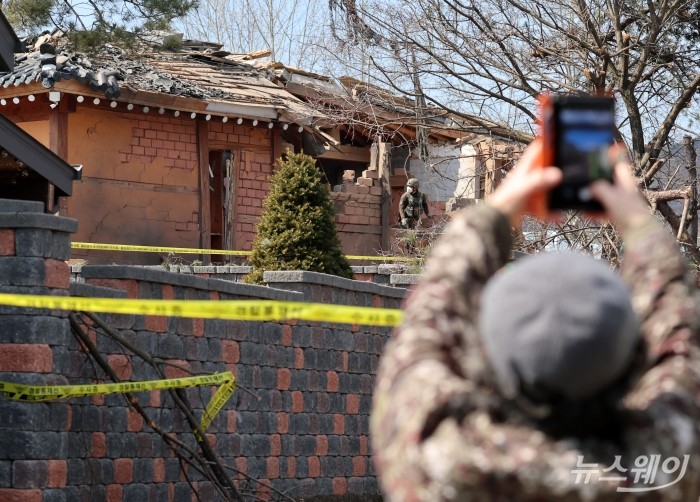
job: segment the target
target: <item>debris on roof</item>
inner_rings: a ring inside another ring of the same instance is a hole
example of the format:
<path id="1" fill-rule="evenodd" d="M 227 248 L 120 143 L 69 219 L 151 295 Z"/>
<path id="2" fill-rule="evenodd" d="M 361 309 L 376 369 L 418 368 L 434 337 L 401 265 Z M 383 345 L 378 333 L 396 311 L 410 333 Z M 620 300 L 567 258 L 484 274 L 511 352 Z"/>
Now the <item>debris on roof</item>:
<path id="1" fill-rule="evenodd" d="M 229 53 L 226 51 L 221 51 L 223 44 L 217 42 L 203 41 L 188 39 L 184 39 L 182 43 L 183 48 L 194 51 L 199 51 L 203 52 L 210 51 L 214 53 L 219 52 L 224 52 Z"/>
<path id="2" fill-rule="evenodd" d="M 90 86 L 93 91 L 103 92 L 107 99 L 117 99 L 124 88 L 161 93 L 197 99 L 231 101 L 239 103 L 287 108 L 299 107 L 301 101 L 268 79 L 269 72 L 240 60 L 227 57 L 231 54 L 221 50 L 221 44 L 186 40 L 182 42 L 182 49 L 176 52 L 156 51 L 135 55 L 113 45 L 105 44 L 96 56 L 72 51 L 61 33 L 40 36 L 28 53 L 17 55 L 14 71 L 0 73 L 0 87 L 20 86 L 39 81 L 48 90 L 57 82 L 73 79 Z M 171 35 L 163 32 L 154 39 L 161 43 Z"/>
<path id="3" fill-rule="evenodd" d="M 27 53 L 16 55 L 15 70 L 0 74 L 0 88 L 16 87 L 38 82 L 50 90 L 57 82 L 73 79 L 89 86 L 92 91 L 103 93 L 107 99 L 118 99 L 123 90 L 157 93 L 207 101 L 209 110 L 223 109 L 220 104 L 235 104 L 265 108 L 266 117 L 272 116 L 311 127 L 319 119 L 331 118 L 322 109 L 336 109 L 367 116 L 377 121 L 401 128 L 416 129 L 416 103 L 412 100 L 351 77 L 336 79 L 272 61 L 260 59 L 271 56 L 269 49 L 242 54 L 233 54 L 224 50 L 220 43 L 182 39 L 182 33 L 154 32 L 148 35 L 140 53 L 129 52 L 111 44 L 104 44 L 95 56 L 73 51 L 63 33 L 58 31 L 35 38 Z M 439 107 L 428 107 L 423 113 L 432 134 L 451 139 L 463 138 L 467 132 L 503 135 L 506 128 L 477 117 L 449 115 Z M 178 47 L 171 51 L 163 47 Z M 340 119 L 347 121 L 347 113 Z"/>
<path id="4" fill-rule="evenodd" d="M 153 30 L 141 35 L 141 42 L 153 46 L 173 46 L 182 45 L 183 41 L 183 34 L 184 33 L 160 30 Z"/>
<path id="5" fill-rule="evenodd" d="M 245 61 L 256 60 L 262 58 L 269 57 L 272 52 L 270 49 L 265 49 L 242 54 L 233 54 L 229 53 L 226 57 L 229 59 L 237 61 Z"/>

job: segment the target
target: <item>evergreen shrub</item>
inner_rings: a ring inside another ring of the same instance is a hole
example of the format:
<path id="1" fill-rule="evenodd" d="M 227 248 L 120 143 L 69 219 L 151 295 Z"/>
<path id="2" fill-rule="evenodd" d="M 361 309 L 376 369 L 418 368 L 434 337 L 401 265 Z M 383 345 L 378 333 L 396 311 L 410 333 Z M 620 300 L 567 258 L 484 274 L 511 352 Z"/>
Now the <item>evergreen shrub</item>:
<path id="1" fill-rule="evenodd" d="M 287 154 L 285 160 L 277 159 L 276 170 L 270 181 L 270 191 L 263 203 L 263 210 L 250 258 L 253 270 L 244 280 L 249 283 L 263 283 L 263 271 L 284 270 L 298 270 L 319 272 L 352 279 L 353 274 L 348 261 L 341 251 L 341 244 L 336 231 L 333 205 L 330 196 L 328 185 L 324 183 L 321 173 L 312 157 L 301 154 Z"/>

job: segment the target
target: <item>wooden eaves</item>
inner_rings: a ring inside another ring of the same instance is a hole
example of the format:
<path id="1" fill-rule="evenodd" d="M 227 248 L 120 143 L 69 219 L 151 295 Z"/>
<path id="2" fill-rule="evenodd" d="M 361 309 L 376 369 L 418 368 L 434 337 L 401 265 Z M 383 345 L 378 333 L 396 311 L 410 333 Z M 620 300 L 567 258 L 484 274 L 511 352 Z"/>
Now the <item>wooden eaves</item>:
<path id="1" fill-rule="evenodd" d="M 68 164 L 62 159 L 8 119 L 0 114 L 0 147 L 54 185 L 60 192 L 59 196 L 68 196 L 72 194 L 72 183 L 74 179 L 78 179 L 80 172 Z"/>
<path id="2" fill-rule="evenodd" d="M 124 87 L 119 98 L 113 101 L 133 104 L 138 106 L 161 107 L 171 110 L 191 113 L 233 116 L 245 119 L 266 121 L 275 120 L 278 116 L 278 109 L 271 105 L 253 104 L 216 100 L 207 100 L 173 95 L 159 92 L 139 90 Z M 17 87 L 0 88 L 0 98 L 6 99 L 31 95 L 37 95 L 54 91 L 75 95 L 81 95 L 87 98 L 98 98 L 105 101 L 104 93 L 90 89 L 89 85 L 70 80 L 55 83 L 51 89 L 46 89 L 38 82 L 34 82 Z"/>

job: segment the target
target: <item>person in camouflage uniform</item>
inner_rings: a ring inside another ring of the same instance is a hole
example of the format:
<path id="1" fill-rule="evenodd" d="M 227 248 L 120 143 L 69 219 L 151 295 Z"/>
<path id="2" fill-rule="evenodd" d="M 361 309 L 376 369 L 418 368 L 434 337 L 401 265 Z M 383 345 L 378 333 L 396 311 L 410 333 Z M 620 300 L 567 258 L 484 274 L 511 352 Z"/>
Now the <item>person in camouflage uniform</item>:
<path id="1" fill-rule="evenodd" d="M 420 220 L 421 212 L 424 212 L 429 219 L 430 217 L 426 194 L 419 191 L 419 180 L 412 178 L 407 181 L 406 192 L 401 197 L 399 203 L 400 224 L 402 228 L 412 229 L 416 227 Z"/>
<path id="2" fill-rule="evenodd" d="M 619 423 L 616 434 L 596 434 L 586 417 L 563 421 L 563 429 L 550 428 L 500 393 L 486 358 L 477 324 L 482 291 L 489 279 L 507 262 L 511 243 L 511 225 L 515 225 L 531 195 L 559 184 L 562 175 L 557 168 L 536 169 L 535 162 L 541 146 L 535 141 L 486 205 L 466 210 L 452 221 L 432 253 L 421 281 L 405 302 L 405 319 L 385 348 L 378 372 L 371 417 L 373 458 L 382 489 L 388 501 L 539 501 L 697 501 L 700 493 L 700 350 L 698 338 L 698 316 L 694 282 L 673 238 L 652 216 L 639 194 L 628 164 L 619 161 L 615 171 L 617 183 L 598 182 L 590 188 L 624 238 L 625 254 L 622 277 L 629 287 L 631 300 L 639 321 L 641 340 L 625 381 L 623 398 L 615 399 L 616 409 L 595 419 Z M 688 462 L 679 481 L 660 489 L 677 478 L 658 471 L 655 479 L 641 478 L 633 471 L 635 459 L 659 454 L 661 463 L 672 457 Z M 610 470 L 581 480 L 583 467 L 590 464 Z M 618 465 L 629 470 L 622 472 L 611 469 Z"/>

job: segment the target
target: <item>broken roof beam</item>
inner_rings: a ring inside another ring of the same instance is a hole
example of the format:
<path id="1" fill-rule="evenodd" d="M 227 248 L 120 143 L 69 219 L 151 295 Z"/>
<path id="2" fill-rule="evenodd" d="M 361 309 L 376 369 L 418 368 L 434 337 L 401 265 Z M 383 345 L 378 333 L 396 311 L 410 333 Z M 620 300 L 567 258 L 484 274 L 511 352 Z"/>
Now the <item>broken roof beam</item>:
<path id="1" fill-rule="evenodd" d="M 410 117 L 405 114 L 382 108 L 378 108 L 366 103 L 354 101 L 348 97 L 331 96 L 296 84 L 287 84 L 286 89 L 295 94 L 320 101 L 329 106 L 335 106 L 345 110 L 349 110 L 357 117 L 355 122 L 376 122 L 376 130 L 384 129 L 392 131 L 400 129 L 402 134 L 411 138 L 415 138 L 415 131 L 409 133 L 407 128 L 415 129 L 417 125 L 415 121 L 409 122 Z M 428 121 L 429 135 L 435 139 L 440 138 L 457 139 L 463 137 L 465 132 L 445 127 L 436 127 L 434 122 Z M 317 125 L 324 127 L 334 124 L 331 114 L 331 117 L 320 122 L 316 121 Z M 362 117 L 369 117 L 365 121 Z"/>
<path id="2" fill-rule="evenodd" d="M 186 39 L 182 39 L 182 46 L 189 49 L 198 50 L 213 50 L 217 51 L 223 48 L 223 44 L 219 42 L 204 41 L 200 40 Z"/>
<path id="3" fill-rule="evenodd" d="M 245 61 L 258 59 L 271 56 L 272 52 L 270 48 L 249 52 L 243 55 L 235 55 L 242 57 L 236 59 L 244 60 Z"/>
<path id="4" fill-rule="evenodd" d="M 325 146 L 326 152 L 316 156 L 317 158 L 324 159 L 340 160 L 350 162 L 359 162 L 369 164 L 370 162 L 370 149 L 367 147 L 358 147 L 347 145 L 339 145 L 335 146 Z"/>

